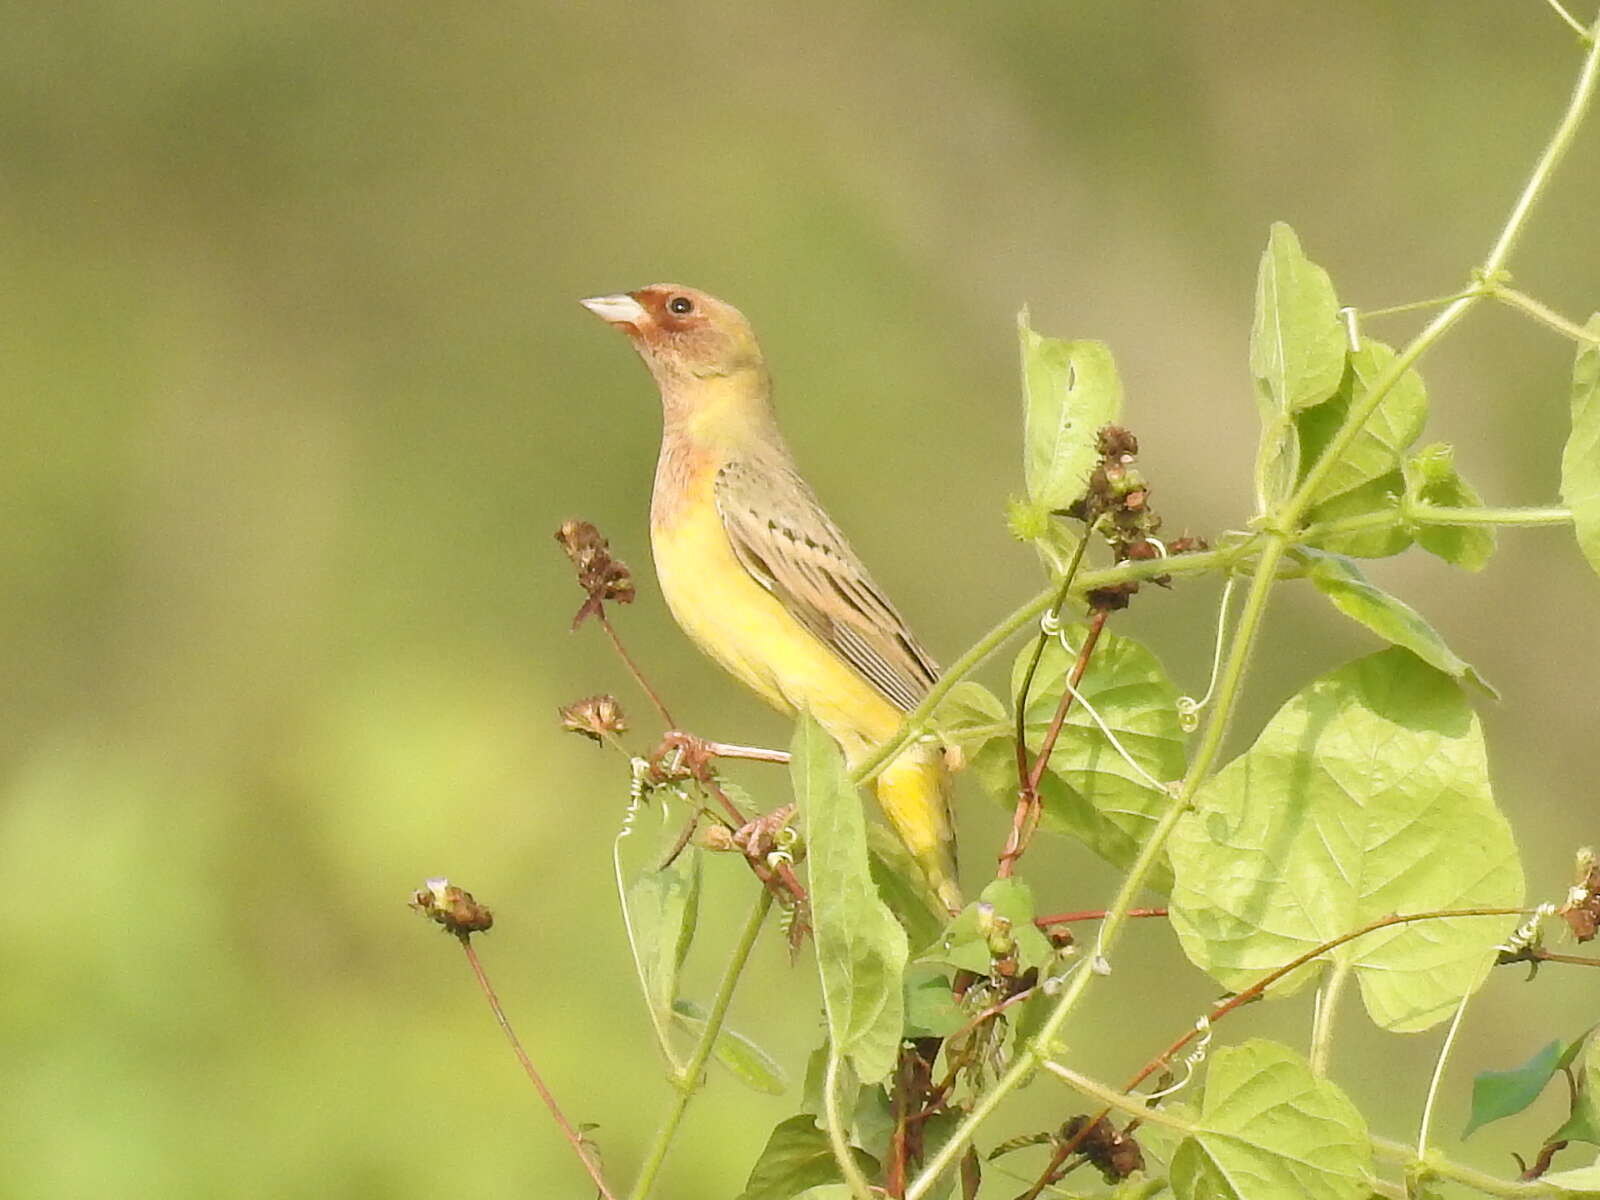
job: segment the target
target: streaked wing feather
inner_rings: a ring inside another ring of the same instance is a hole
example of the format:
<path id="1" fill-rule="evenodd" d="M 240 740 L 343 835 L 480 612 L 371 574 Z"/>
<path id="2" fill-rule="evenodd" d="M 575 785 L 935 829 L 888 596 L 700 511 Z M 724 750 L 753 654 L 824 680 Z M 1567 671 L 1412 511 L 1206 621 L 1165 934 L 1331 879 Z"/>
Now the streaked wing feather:
<path id="1" fill-rule="evenodd" d="M 738 559 L 755 580 L 774 595 L 798 621 L 844 659 L 892 703 L 904 710 L 913 709 L 938 677 L 938 667 L 916 641 L 903 620 L 870 577 L 846 539 L 821 508 L 811 490 L 787 464 L 771 465 L 732 461 L 719 470 L 715 490 L 717 508 Z"/>

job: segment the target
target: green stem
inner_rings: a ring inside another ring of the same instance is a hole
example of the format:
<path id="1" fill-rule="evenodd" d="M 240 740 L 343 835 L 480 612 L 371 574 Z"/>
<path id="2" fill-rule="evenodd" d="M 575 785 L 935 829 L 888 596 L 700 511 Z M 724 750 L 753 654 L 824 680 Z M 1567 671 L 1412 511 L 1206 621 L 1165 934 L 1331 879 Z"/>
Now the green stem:
<path id="1" fill-rule="evenodd" d="M 1571 509 L 1562 506 L 1522 507 L 1453 507 L 1420 503 L 1408 506 L 1404 515 L 1411 523 L 1458 526 L 1488 525 L 1529 527 L 1572 523 Z"/>
<path id="2" fill-rule="evenodd" d="M 1565 1194 L 1553 1185 L 1538 1182 L 1509 1181 L 1436 1156 L 1419 1159 L 1414 1149 L 1406 1144 L 1373 1135 L 1371 1142 L 1376 1157 L 1409 1168 L 1420 1166 L 1430 1175 L 1456 1182 L 1492 1196 L 1507 1197 L 1555 1197 Z"/>
<path id="3" fill-rule="evenodd" d="M 1502 284 L 1496 284 L 1492 290 L 1493 296 L 1512 307 L 1516 308 L 1567 337 L 1574 340 L 1590 344 L 1600 343 L 1600 336 L 1569 320 L 1534 298 Z"/>
<path id="4" fill-rule="evenodd" d="M 1055 601 L 1059 584 L 1052 583 L 996 624 L 946 670 L 915 709 L 908 714 L 897 735 L 882 745 L 852 773 L 852 783 L 859 785 L 869 782 L 906 744 L 922 734 L 932 713 L 955 686 L 1019 631 L 1042 616 Z M 1196 574 L 1231 567 L 1253 550 L 1256 539 L 1252 537 L 1226 547 L 1163 558 L 1124 563 L 1114 567 L 1082 572 L 1071 591 L 1078 596 L 1095 589 L 1133 581 L 1143 581 L 1159 576 Z"/>
<path id="5" fill-rule="evenodd" d="M 1418 359 L 1468 310 L 1503 286 L 1498 279 L 1525 227 L 1532 209 L 1547 187 L 1550 177 L 1569 149 L 1592 101 L 1600 73 L 1600 38 L 1592 37 L 1580 74 L 1562 119 L 1549 140 L 1491 251 L 1475 273 L 1477 285 L 1444 308 L 1375 380 L 1368 391 L 1352 405 L 1346 419 L 1292 495 L 1273 515 L 1279 529 L 1291 529 L 1310 504 L 1330 471 L 1340 461 L 1380 403 Z"/>
<path id="6" fill-rule="evenodd" d="M 1216 702 L 1193 761 L 1175 797 L 1148 836 L 1099 929 L 1093 959 L 1075 970 L 1035 1038 L 1021 1048 L 1010 1067 L 979 1099 L 949 1139 L 907 1189 L 905 1200 L 921 1200 L 935 1185 L 940 1174 L 953 1164 L 979 1125 L 993 1112 L 1000 1102 L 1046 1060 L 1051 1043 L 1093 977 L 1110 969 L 1104 962 L 1149 875 L 1160 860 L 1166 842 L 1206 776 L 1220 748 L 1227 725 L 1240 692 L 1243 673 L 1288 541 L 1282 534 L 1267 534 L 1218 687 Z"/>
<path id="7" fill-rule="evenodd" d="M 1471 996 L 1470 992 L 1462 997 L 1440 1050 L 1430 1082 L 1419 1126 L 1418 1141 L 1418 1153 L 1425 1158 L 1427 1154 L 1432 1117 L 1445 1068 Z"/>
<path id="8" fill-rule="evenodd" d="M 872 1187 L 856 1162 L 849 1143 L 838 1096 L 841 1061 L 834 1046 L 830 1043 L 824 1085 L 825 1126 L 831 1150 L 841 1173 L 856 1200 L 873 1200 Z"/>
<path id="9" fill-rule="evenodd" d="M 1438 505 L 1402 499 L 1398 507 L 1310 525 L 1301 531 L 1295 540 L 1305 544 L 1324 543 L 1333 538 L 1401 525 L 1480 526 L 1528 527 L 1568 524 L 1572 521 L 1571 509 L 1560 506 L 1477 506 L 1463 507 Z"/>
<path id="10" fill-rule="evenodd" d="M 1333 1029 L 1339 1003 L 1351 973 L 1353 963 L 1347 959 L 1335 960 L 1322 989 L 1313 1028 L 1308 1059 L 1312 1074 L 1320 1078 L 1326 1076 L 1331 1052 Z"/>
<path id="11" fill-rule="evenodd" d="M 1483 276 L 1491 277 L 1504 268 L 1514 246 L 1523 231 L 1532 208 L 1544 191 L 1553 172 L 1569 149 L 1591 102 L 1600 74 L 1600 41 L 1592 27 L 1589 32 L 1589 46 L 1581 72 L 1566 110 L 1519 198 L 1499 238 L 1483 266 Z"/>
<path id="12" fill-rule="evenodd" d="M 1149 1106 L 1145 1097 L 1129 1095 L 1118 1091 L 1109 1085 L 1073 1070 L 1061 1063 L 1047 1059 L 1038 1064 L 1045 1070 L 1061 1079 L 1076 1091 L 1106 1107 L 1139 1119 L 1143 1122 L 1169 1128 L 1186 1135 L 1193 1133 L 1196 1127 L 1193 1123 L 1162 1109 Z"/>
<path id="13" fill-rule="evenodd" d="M 628 1200 L 644 1200 L 650 1193 L 689 1103 L 699 1086 L 701 1074 L 719 1035 L 739 979 L 746 965 L 773 900 L 772 892 L 763 888 L 760 893 L 726 967 L 700 1036 L 686 1066 L 671 1076 L 674 1095 L 628 1196 Z"/>

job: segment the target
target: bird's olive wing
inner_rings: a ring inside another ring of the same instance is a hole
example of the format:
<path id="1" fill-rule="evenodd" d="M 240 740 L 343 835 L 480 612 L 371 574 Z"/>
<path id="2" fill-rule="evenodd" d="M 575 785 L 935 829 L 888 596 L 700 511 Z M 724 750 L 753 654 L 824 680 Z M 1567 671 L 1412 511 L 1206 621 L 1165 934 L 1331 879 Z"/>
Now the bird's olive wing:
<path id="1" fill-rule="evenodd" d="M 938 677 L 938 666 L 919 645 L 900 616 L 869 575 L 843 535 L 823 511 L 808 486 L 786 464 L 769 466 L 733 461 L 718 471 L 715 492 L 717 508 L 737 557 L 752 577 L 780 601 L 786 610 L 903 711 L 913 709 Z"/>

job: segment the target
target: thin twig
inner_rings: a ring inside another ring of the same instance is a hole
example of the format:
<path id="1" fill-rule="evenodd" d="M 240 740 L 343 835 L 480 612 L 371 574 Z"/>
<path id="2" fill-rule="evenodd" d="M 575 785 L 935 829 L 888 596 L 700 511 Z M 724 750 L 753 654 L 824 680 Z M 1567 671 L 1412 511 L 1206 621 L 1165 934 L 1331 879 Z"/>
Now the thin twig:
<path id="1" fill-rule="evenodd" d="M 1075 911 L 1038 917 L 1034 918 L 1034 924 L 1042 929 L 1056 925 L 1095 920 L 1103 920 L 1107 915 L 1107 909 Z M 1163 907 L 1129 909 L 1124 916 L 1131 918 L 1166 917 L 1169 910 Z"/>
<path id="2" fill-rule="evenodd" d="M 1574 17 L 1563 5 L 1559 0 L 1547 0 L 1550 6 L 1566 24 L 1582 38 L 1587 40 L 1593 36 L 1592 32 Z"/>
<path id="3" fill-rule="evenodd" d="M 615 650 L 638 684 L 648 697 L 669 729 L 676 729 L 676 724 L 665 704 L 626 649 L 604 610 L 600 607 L 595 614 Z"/>
<path id="4" fill-rule="evenodd" d="M 497 1022 L 507 1038 L 516 1057 L 565 1137 L 569 1141 L 604 1200 L 615 1200 L 604 1179 L 600 1165 L 593 1157 L 588 1145 L 566 1117 L 529 1057 L 508 1019 L 468 936 L 462 935 L 459 939 L 471 968 Z"/>
<path id="5" fill-rule="evenodd" d="M 1207 1022 L 1214 1023 L 1242 1005 L 1257 999 L 1275 983 L 1302 966 L 1338 947 L 1373 932 L 1389 927 L 1422 921 L 1467 917 L 1501 917 L 1526 915 L 1533 910 L 1518 908 L 1470 908 L 1450 910 L 1436 910 L 1411 914 L 1397 914 L 1382 918 L 1317 946 L 1263 976 L 1248 987 L 1223 1001 L 1207 1015 Z M 1200 1034 L 1199 1028 L 1191 1028 L 1143 1067 L 1125 1086 L 1124 1091 L 1129 1092 L 1157 1070 L 1169 1064 L 1171 1057 Z"/>
<path id="6" fill-rule="evenodd" d="M 1086 635 L 1054 714 L 1031 765 L 1028 765 L 1025 737 L 1025 716 L 1028 686 L 1031 682 L 1032 670 L 1019 693 L 1017 719 L 1020 733 L 1017 745 L 1021 787 L 1010 833 L 999 859 L 998 877 L 1005 878 L 1013 873 L 1016 862 L 1025 851 L 1038 822 L 1042 804 L 1039 788 L 1046 767 L 1065 722 L 1067 715 L 1109 614 L 1109 609 L 1097 608 L 1092 615 Z"/>

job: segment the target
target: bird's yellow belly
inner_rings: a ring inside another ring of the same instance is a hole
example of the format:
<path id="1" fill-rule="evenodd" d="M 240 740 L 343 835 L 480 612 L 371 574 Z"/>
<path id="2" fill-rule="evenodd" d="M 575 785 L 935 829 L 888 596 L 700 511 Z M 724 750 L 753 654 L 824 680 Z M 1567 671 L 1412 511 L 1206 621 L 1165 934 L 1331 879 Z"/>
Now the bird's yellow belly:
<path id="1" fill-rule="evenodd" d="M 851 764 L 862 760 L 872 748 L 895 733 L 904 715 L 782 607 L 778 600 L 755 581 L 737 559 L 713 503 L 683 505 L 668 524 L 652 525 L 652 546 L 657 574 L 665 600 L 679 625 L 701 649 L 777 709 L 790 715 L 804 708 L 839 742 Z"/>

